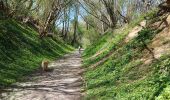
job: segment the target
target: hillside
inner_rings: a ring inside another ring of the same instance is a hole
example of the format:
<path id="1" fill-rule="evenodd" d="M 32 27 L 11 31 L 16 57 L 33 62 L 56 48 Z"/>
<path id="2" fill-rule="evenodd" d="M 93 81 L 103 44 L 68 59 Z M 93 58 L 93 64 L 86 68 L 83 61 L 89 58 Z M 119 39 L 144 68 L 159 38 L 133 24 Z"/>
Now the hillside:
<path id="1" fill-rule="evenodd" d="M 0 99 L 5 100 L 89 100 L 170 100 L 170 0 L 0 0 Z"/>
<path id="2" fill-rule="evenodd" d="M 9 19 L 7 20 L 0 20 L 0 87 L 2 87 L 8 85 L 17 81 L 19 81 L 23 80 L 23 76 L 28 76 L 32 72 L 36 70 L 40 67 L 42 60 L 46 59 L 50 60 L 54 60 L 59 57 L 73 50 L 73 48 L 65 44 L 56 38 L 44 37 L 46 38 L 40 39 L 37 32 L 32 28 L 24 24 L 22 24 L 14 20 Z"/>
<path id="3" fill-rule="evenodd" d="M 144 15 L 140 19 L 112 32 L 108 33 L 95 43 L 93 44 L 85 50 L 83 55 L 84 61 L 84 66 L 87 70 L 84 76 L 86 81 L 85 88 L 87 96 L 86 97 L 87 100 L 92 100 L 96 99 L 105 100 L 161 100 L 169 100 L 170 98 L 170 65 L 170 37 L 169 28 L 166 24 L 168 22 L 169 25 L 170 19 L 169 21 L 170 15 L 166 20 L 168 21 L 164 23 L 162 19 L 168 14 L 157 17 L 156 18 L 154 13 L 150 13 L 146 15 L 147 19 L 144 27 L 140 24 L 144 21 Z"/>

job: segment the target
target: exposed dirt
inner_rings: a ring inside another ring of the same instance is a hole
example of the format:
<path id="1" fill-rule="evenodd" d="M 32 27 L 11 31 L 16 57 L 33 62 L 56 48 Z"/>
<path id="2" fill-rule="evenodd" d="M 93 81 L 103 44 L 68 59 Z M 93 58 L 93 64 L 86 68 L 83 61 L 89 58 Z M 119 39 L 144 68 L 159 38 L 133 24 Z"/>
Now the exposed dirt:
<path id="1" fill-rule="evenodd" d="M 132 31 L 130 31 L 128 35 L 125 39 L 126 44 L 128 42 L 132 39 L 138 36 L 138 32 L 140 32 L 145 26 L 146 28 L 146 20 L 144 20 L 140 22 L 139 25 L 133 28 Z M 114 51 L 113 49 L 111 52 L 104 57 L 98 62 L 94 64 L 93 64 L 89 67 L 94 68 L 95 68 L 106 61 L 113 53 Z M 92 59 L 98 56 L 104 52 L 106 50 L 104 49 L 100 51 L 93 55 L 91 58 Z"/>
<path id="2" fill-rule="evenodd" d="M 152 41 L 152 43 L 148 45 L 150 47 L 148 48 L 153 48 L 153 49 L 152 51 L 156 59 L 158 59 L 163 55 L 170 54 L 170 26 L 169 28 L 170 22 L 170 15 L 168 15 L 166 20 L 168 25 L 165 24 L 167 23 L 161 23 L 163 24 L 159 27 L 160 29 L 164 27 L 164 28 L 161 32 L 156 35 Z M 141 60 L 144 61 L 145 64 L 149 64 L 151 63 L 153 59 L 152 59 L 151 55 L 146 52 L 145 53 L 144 58 Z M 155 22 L 154 25 L 159 26 L 159 24 L 162 22 L 158 21 L 160 22 Z"/>
<path id="3" fill-rule="evenodd" d="M 128 42 L 132 39 L 138 36 L 138 32 L 139 32 L 144 28 L 142 27 L 146 27 L 146 20 L 142 20 L 144 21 L 140 22 L 140 24 L 132 29 L 132 32 L 131 30 L 125 40 L 125 42 Z"/>
<path id="4" fill-rule="evenodd" d="M 81 63 L 82 61 L 81 56 L 78 51 L 74 52 L 75 53 L 65 55 L 64 57 L 51 63 L 50 66 L 51 71 L 47 72 L 38 72 L 28 77 L 27 82 L 17 83 L 8 88 L 3 90 L 4 92 L 1 94 L 2 98 L 0 99 L 5 100 L 81 100 L 83 96 L 83 93 L 80 92 L 82 91 L 81 89 L 83 85 L 83 81 L 82 76 L 81 76 L 84 71 L 81 67 Z"/>

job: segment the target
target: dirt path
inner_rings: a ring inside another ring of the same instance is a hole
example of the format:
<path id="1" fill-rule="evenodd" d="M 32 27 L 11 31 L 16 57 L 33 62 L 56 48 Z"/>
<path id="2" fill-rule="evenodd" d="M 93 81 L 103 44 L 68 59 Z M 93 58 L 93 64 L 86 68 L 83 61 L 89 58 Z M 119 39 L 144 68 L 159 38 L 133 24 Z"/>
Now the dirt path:
<path id="1" fill-rule="evenodd" d="M 83 70 L 81 67 L 81 62 L 82 60 L 80 55 L 77 50 L 74 53 L 65 55 L 64 57 L 50 64 L 50 68 L 51 67 L 54 69 L 52 71 L 43 73 L 38 73 L 34 74 L 29 77 L 27 82 L 20 83 L 16 83 L 13 87 L 5 90 L 7 92 L 1 95 L 5 97 L 1 100 L 81 100 L 83 96 L 81 92 L 81 89 L 83 85 L 83 81 L 81 75 L 83 71 Z"/>

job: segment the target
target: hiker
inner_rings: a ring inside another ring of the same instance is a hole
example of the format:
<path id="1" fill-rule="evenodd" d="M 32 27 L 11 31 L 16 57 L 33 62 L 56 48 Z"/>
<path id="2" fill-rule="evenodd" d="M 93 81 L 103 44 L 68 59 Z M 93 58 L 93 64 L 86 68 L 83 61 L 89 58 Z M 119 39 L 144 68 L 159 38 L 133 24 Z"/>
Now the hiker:
<path id="1" fill-rule="evenodd" d="M 80 55 L 81 53 L 82 46 L 79 46 L 78 48 Z"/>

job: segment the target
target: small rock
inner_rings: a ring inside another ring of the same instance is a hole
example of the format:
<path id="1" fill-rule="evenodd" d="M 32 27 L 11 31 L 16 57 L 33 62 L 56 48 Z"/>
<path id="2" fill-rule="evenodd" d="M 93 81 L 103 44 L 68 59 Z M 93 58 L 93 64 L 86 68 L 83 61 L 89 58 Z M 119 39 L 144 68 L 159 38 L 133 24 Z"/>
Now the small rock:
<path id="1" fill-rule="evenodd" d="M 1 95 L 2 97 L 6 97 L 7 95 L 7 93 L 2 93 Z"/>

